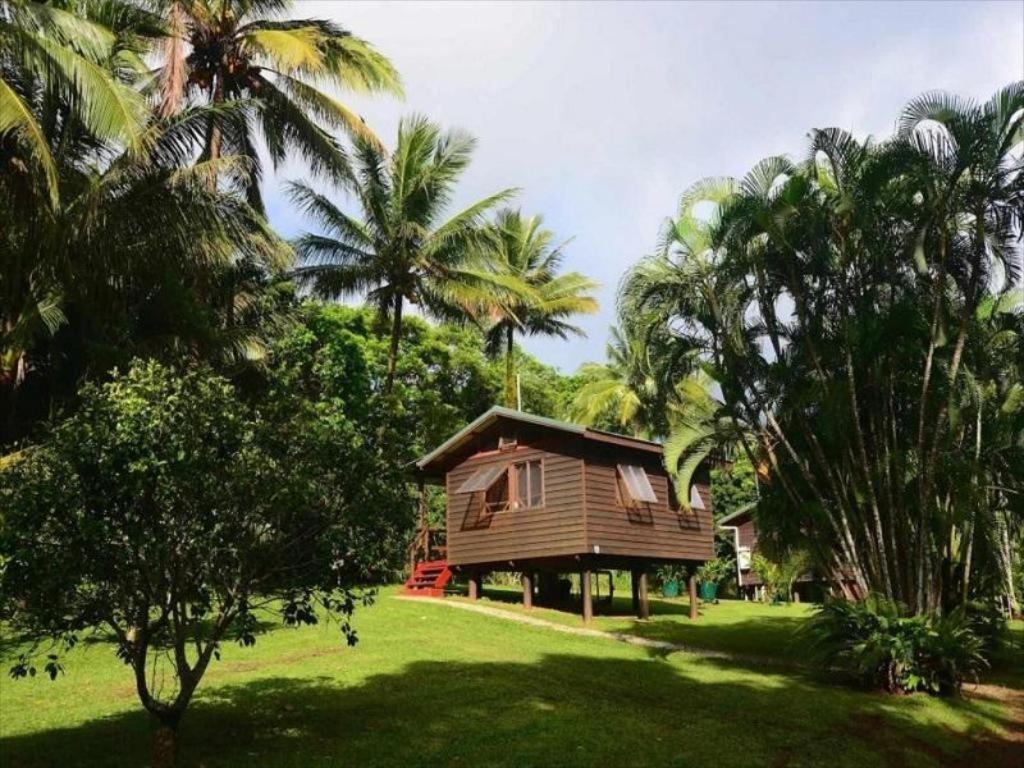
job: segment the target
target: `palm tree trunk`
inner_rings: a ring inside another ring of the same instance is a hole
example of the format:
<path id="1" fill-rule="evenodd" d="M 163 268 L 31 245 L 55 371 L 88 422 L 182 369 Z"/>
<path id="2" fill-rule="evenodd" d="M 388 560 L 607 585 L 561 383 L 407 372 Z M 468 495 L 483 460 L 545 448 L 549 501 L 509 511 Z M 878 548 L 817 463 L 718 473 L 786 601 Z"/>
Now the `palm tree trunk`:
<path id="1" fill-rule="evenodd" d="M 217 160 L 221 157 L 223 139 L 221 127 L 217 117 L 211 117 L 207 139 L 207 160 Z M 221 104 L 225 102 L 224 77 L 223 72 L 217 71 L 214 76 L 215 80 L 210 87 L 210 99 L 212 104 Z"/>
<path id="2" fill-rule="evenodd" d="M 184 98 L 186 82 L 186 65 L 185 44 L 186 24 L 185 11 L 181 2 L 177 1 L 171 5 L 168 15 L 168 35 L 164 43 L 164 64 L 161 79 L 161 100 L 158 110 L 160 117 L 167 118 L 177 113 Z"/>
<path id="3" fill-rule="evenodd" d="M 514 409 L 518 406 L 516 395 L 515 374 L 514 329 L 510 324 L 506 330 L 506 352 L 505 359 L 506 363 L 505 386 L 505 403 L 506 407 Z"/>
<path id="4" fill-rule="evenodd" d="M 392 392 L 396 370 L 399 347 L 402 329 L 403 298 L 401 294 L 397 294 L 394 299 L 392 325 L 386 376 L 384 391 L 386 395 Z"/>

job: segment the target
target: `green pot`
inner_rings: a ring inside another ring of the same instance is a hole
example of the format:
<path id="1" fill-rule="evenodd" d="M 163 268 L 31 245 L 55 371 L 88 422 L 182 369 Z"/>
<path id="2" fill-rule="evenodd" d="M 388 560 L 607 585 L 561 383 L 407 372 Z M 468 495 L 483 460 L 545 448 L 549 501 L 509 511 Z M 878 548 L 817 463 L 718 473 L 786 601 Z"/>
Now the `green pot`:
<path id="1" fill-rule="evenodd" d="M 670 598 L 679 597 L 679 585 L 678 581 L 672 580 L 663 583 L 661 591 L 663 597 Z"/>
<path id="2" fill-rule="evenodd" d="M 701 582 L 699 590 L 699 596 L 702 601 L 708 602 L 712 602 L 716 599 L 717 589 L 717 582 Z"/>

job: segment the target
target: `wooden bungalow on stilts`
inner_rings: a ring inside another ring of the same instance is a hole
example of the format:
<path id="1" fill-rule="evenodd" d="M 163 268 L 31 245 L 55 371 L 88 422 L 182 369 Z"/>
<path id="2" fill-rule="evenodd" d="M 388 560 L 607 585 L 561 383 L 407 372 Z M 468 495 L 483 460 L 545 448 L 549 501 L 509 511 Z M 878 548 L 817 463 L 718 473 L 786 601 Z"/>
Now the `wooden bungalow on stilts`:
<path id="1" fill-rule="evenodd" d="M 479 597 L 482 577 L 490 571 L 521 572 L 524 607 L 532 607 L 536 591 L 539 600 L 553 602 L 564 587 L 560 574 L 579 573 L 583 619 L 593 617 L 591 586 L 597 572 L 615 570 L 631 571 L 634 612 L 643 619 L 649 615 L 647 572 L 658 564 L 693 565 L 714 557 L 713 527 L 707 486 L 691 488 L 691 511 L 682 511 L 662 460 L 661 444 L 505 409 L 495 406 L 416 463 L 421 489 L 420 526 L 410 553 L 412 575 L 406 585 L 406 594 L 440 595 L 454 572 L 468 577 L 470 598 Z M 446 490 L 446 544 L 436 548 L 427 520 L 422 490 L 425 484 L 443 485 Z M 692 576 L 689 585 L 691 618 L 696 618 L 696 583 Z"/>

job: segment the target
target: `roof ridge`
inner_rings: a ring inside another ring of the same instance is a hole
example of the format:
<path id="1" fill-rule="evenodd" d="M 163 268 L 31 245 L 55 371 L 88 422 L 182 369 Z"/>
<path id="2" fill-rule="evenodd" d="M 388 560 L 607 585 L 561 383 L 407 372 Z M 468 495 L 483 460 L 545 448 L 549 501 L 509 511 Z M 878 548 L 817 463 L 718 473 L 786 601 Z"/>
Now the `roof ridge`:
<path id="1" fill-rule="evenodd" d="M 547 427 L 586 437 L 588 434 L 609 436 L 650 446 L 661 448 L 661 444 L 656 442 L 609 431 L 596 429 L 577 424 L 498 405 L 494 405 L 427 454 L 414 462 L 420 469 L 476 432 L 490 421 L 499 417 L 507 418 L 525 423 Z"/>

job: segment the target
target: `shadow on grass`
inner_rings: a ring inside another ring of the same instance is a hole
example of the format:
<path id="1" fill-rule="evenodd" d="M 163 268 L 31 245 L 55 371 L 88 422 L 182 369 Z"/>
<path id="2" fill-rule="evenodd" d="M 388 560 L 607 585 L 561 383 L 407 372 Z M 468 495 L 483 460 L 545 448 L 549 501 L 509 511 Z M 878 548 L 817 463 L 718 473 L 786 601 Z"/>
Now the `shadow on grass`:
<path id="1" fill-rule="evenodd" d="M 706 621 L 635 621 L 620 631 L 650 639 L 701 649 L 724 652 L 740 657 L 771 660 L 791 666 L 810 666 L 807 644 L 800 631 L 807 622 L 797 617 L 766 617 L 762 616 L 723 624 L 716 624 Z"/>
<path id="2" fill-rule="evenodd" d="M 718 606 L 701 604 L 697 621 L 689 620 L 689 602 L 654 598 L 650 600 L 652 620 L 642 622 L 633 616 L 631 596 L 616 597 L 610 603 L 606 602 L 595 612 L 598 618 L 623 619 L 612 627 L 595 624 L 596 628 L 694 648 L 716 651 L 770 661 L 778 661 L 790 666 L 805 666 L 809 663 L 806 643 L 799 632 L 807 623 L 807 616 L 782 615 L 774 616 L 761 614 L 740 620 L 715 621 L 713 615 Z M 483 594 L 492 603 L 518 609 L 521 604 L 521 594 L 515 590 L 490 587 Z M 539 606 L 561 611 L 567 624 L 572 625 L 572 617 L 580 613 L 578 596 L 574 602 L 553 606 Z M 652 655 L 663 656 L 672 652 L 651 649 Z"/>
<path id="3" fill-rule="evenodd" d="M 275 677 L 206 690 L 183 723 L 182 766 L 370 766 L 439 765 L 678 766 L 821 765 L 848 766 L 1009 765 L 1019 744 L 992 731 L 1014 725 L 996 710 L 957 701 L 949 704 L 967 723 L 968 733 L 960 736 L 919 710 L 930 702 L 899 700 L 810 685 L 796 677 L 734 675 L 735 667 L 722 663 L 724 674 L 705 667 L 712 659 L 681 665 L 649 660 L 561 654 L 545 656 L 535 663 L 417 661 L 394 673 L 373 676 L 357 685 L 343 686 L 327 676 L 298 679 Z M 141 712 L 90 721 L 78 726 L 0 740 L 0 762 L 7 768 L 146 765 L 150 724 Z"/>
<path id="4" fill-rule="evenodd" d="M 631 597 L 628 593 L 624 596 L 619 591 L 611 601 L 603 594 L 599 600 L 596 595 L 593 602 L 594 614 L 599 617 L 629 617 L 634 616 Z M 489 586 L 484 589 L 482 596 L 496 603 L 502 603 L 510 605 L 522 605 L 522 591 L 511 588 Z M 668 615 L 689 616 L 689 604 L 685 602 L 661 600 L 653 597 L 650 600 L 652 615 Z M 569 600 L 553 604 L 544 603 L 535 598 L 535 605 L 580 615 L 583 610 L 579 594 L 574 594 Z M 465 597 L 465 589 L 458 593 Z"/>

